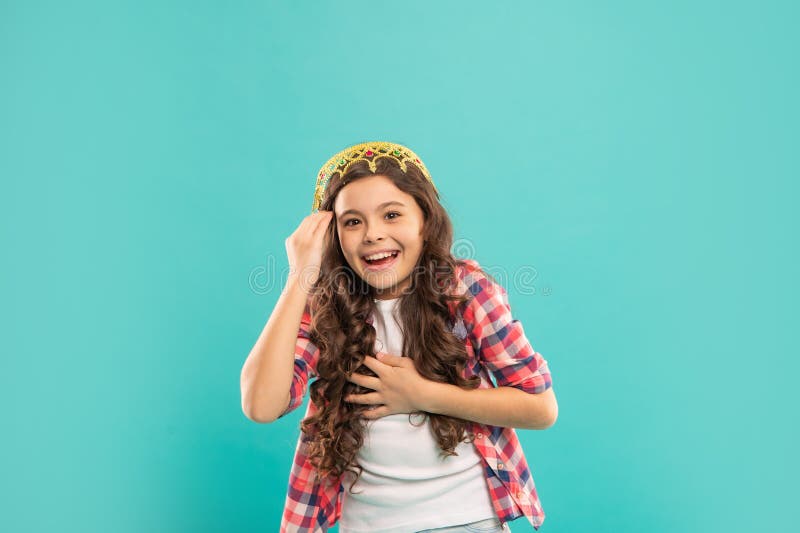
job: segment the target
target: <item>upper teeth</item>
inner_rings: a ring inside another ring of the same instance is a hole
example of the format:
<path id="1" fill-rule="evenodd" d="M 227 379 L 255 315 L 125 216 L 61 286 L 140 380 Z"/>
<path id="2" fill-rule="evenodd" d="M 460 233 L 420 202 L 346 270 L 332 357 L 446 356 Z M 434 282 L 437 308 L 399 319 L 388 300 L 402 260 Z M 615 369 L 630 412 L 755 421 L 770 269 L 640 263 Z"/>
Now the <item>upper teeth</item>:
<path id="1" fill-rule="evenodd" d="M 375 260 L 387 257 L 397 252 L 381 252 L 383 253 L 372 254 L 374 255 L 364 257 L 367 260 Z"/>

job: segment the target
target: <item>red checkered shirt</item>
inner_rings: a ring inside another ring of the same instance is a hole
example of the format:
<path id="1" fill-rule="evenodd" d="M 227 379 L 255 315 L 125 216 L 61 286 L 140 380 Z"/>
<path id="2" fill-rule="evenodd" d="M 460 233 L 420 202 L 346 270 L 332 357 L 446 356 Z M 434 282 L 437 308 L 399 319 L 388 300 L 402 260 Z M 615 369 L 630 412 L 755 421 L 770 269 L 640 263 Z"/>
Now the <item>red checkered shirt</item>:
<path id="1" fill-rule="evenodd" d="M 546 359 L 533 349 L 525 335 L 521 322 L 513 318 L 505 288 L 485 274 L 476 260 L 466 259 L 457 265 L 458 292 L 471 294 L 462 315 L 457 316 L 453 333 L 464 340 L 468 356 L 463 376 L 467 378 L 478 374 L 481 379 L 480 388 L 494 387 L 490 374 L 499 386 L 511 386 L 532 394 L 544 392 L 553 385 Z M 475 436 L 474 445 L 484 461 L 484 475 L 497 516 L 503 523 L 524 516 L 537 531 L 545 518 L 530 470 L 514 428 L 493 426 L 471 422 L 470 436 Z M 306 445 L 300 435 L 295 452 L 280 530 L 284 532 L 306 531 L 323 532 L 338 522 L 341 515 L 341 493 L 345 490 L 344 483 L 318 477 L 306 454 Z M 302 404 L 310 377 L 315 377 L 319 349 L 309 340 L 311 316 L 307 305 L 302 319 L 295 350 L 294 375 L 290 391 L 291 401 L 279 418 L 284 416 Z M 312 415 L 318 409 L 310 400 L 304 417 Z"/>

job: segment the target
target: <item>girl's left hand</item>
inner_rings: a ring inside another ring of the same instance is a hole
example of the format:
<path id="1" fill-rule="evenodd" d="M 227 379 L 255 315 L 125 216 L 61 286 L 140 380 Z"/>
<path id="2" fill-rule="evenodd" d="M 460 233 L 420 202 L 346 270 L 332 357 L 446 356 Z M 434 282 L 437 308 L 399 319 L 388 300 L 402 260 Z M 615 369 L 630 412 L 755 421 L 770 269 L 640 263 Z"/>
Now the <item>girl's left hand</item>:
<path id="1" fill-rule="evenodd" d="M 363 404 L 374 404 L 371 409 L 363 413 L 364 418 L 373 419 L 393 414 L 408 413 L 416 411 L 424 411 L 430 393 L 436 382 L 426 379 L 418 373 L 411 359 L 388 354 L 384 352 L 377 352 L 378 358 L 367 355 L 363 363 L 376 373 L 377 377 L 354 373 L 348 380 L 352 382 L 375 391 L 363 394 L 352 394 L 345 397 L 345 401 Z"/>

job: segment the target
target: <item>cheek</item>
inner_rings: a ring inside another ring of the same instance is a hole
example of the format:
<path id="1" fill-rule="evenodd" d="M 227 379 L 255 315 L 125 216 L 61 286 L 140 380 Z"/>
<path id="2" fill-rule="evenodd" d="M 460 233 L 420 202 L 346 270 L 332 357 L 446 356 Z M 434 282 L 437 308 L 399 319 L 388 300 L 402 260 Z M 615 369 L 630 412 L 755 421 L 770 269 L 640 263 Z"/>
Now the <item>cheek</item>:
<path id="1" fill-rule="evenodd" d="M 423 240 L 422 236 L 418 230 L 412 227 L 410 230 L 405 233 L 403 237 L 407 247 L 417 250 L 421 249 L 423 244 Z"/>
<path id="2" fill-rule="evenodd" d="M 344 233 L 339 233 L 339 239 L 342 250 L 345 255 L 352 255 L 355 249 L 353 237 L 346 232 Z"/>

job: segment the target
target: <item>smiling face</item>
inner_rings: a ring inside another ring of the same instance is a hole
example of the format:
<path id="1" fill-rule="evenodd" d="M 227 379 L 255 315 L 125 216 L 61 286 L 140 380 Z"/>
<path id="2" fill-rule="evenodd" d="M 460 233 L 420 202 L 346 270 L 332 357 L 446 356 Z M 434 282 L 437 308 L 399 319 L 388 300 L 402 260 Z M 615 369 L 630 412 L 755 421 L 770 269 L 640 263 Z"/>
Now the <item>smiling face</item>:
<path id="1" fill-rule="evenodd" d="M 387 176 L 376 175 L 358 179 L 344 186 L 339 192 L 334 203 L 337 230 L 343 255 L 354 272 L 375 289 L 375 298 L 380 299 L 390 299 L 398 297 L 411 283 L 411 275 L 422 252 L 423 242 L 424 215 L 414 197 L 397 188 Z M 396 252 L 395 256 L 368 262 L 365 258 L 384 251 Z"/>

